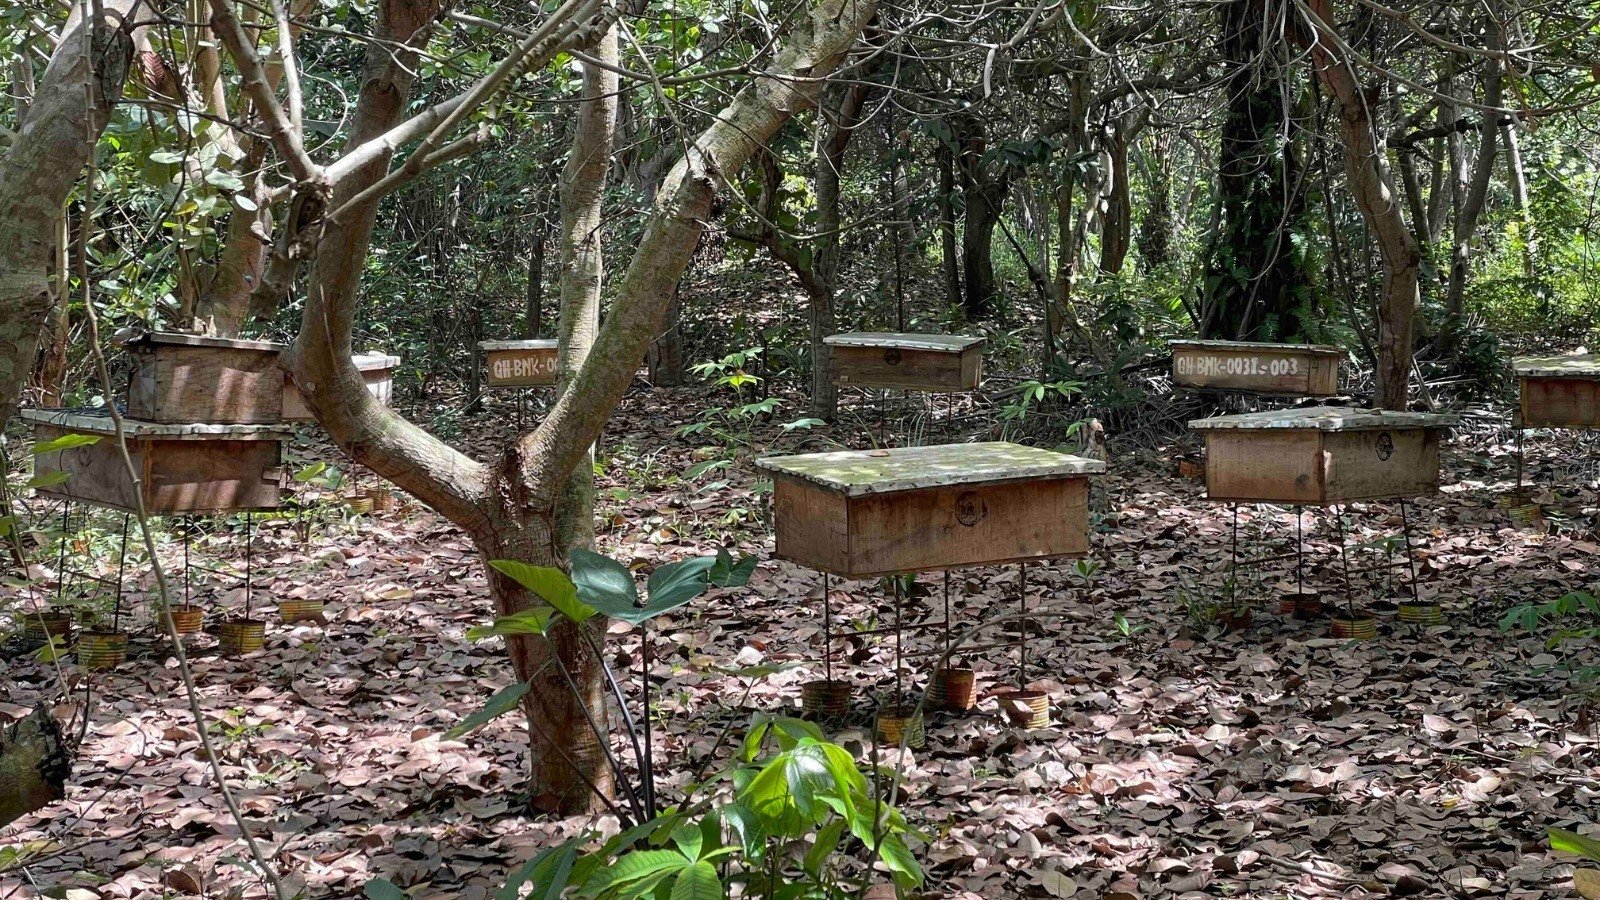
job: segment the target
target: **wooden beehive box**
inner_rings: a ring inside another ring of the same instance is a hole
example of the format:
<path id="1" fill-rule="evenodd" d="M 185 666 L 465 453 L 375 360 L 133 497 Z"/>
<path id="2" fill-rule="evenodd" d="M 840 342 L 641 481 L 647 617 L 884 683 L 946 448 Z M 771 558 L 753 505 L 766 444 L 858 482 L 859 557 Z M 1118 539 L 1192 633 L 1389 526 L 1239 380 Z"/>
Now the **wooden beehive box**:
<path id="1" fill-rule="evenodd" d="M 553 339 L 533 339 L 529 340 L 485 341 L 478 344 L 486 358 L 486 384 L 491 387 L 529 387 L 555 385 L 559 372 L 557 341 Z"/>
<path id="2" fill-rule="evenodd" d="M 1434 492 L 1439 485 L 1439 459 L 1441 431 L 1453 422 L 1451 417 L 1435 414 L 1381 411 L 1338 407 L 1315 407 L 1231 415 L 1191 421 L 1188 426 L 1204 433 L 1206 444 L 1206 482 L 1208 499 L 1315 505 L 1361 500 L 1406 498 Z"/>
<path id="3" fill-rule="evenodd" d="M 392 401 L 394 374 L 401 362 L 400 357 L 379 353 L 352 355 L 352 361 L 360 373 L 369 393 L 381 403 L 388 406 Z M 313 421 L 314 417 L 299 390 L 290 382 L 286 382 L 282 406 L 282 420 L 293 422 Z"/>
<path id="4" fill-rule="evenodd" d="M 1191 388 L 1273 395 L 1306 396 L 1330 396 L 1338 393 L 1339 368 L 1345 352 L 1336 347 L 1316 345 L 1204 340 L 1185 340 L 1169 342 L 1173 360 L 1172 379 L 1175 385 Z"/>
<path id="5" fill-rule="evenodd" d="M 756 463 L 774 476 L 776 551 L 779 557 L 820 570 L 855 577 L 1080 556 L 1088 551 L 1087 476 L 1106 471 L 1103 462 L 1009 443 L 993 442 L 867 451 L 849 451 L 764 458 Z"/>
<path id="6" fill-rule="evenodd" d="M 962 392 L 976 390 L 981 381 L 984 338 L 954 335 L 894 333 L 846 333 L 823 338 L 832 352 L 835 383 L 841 386 L 935 392 Z"/>
<path id="7" fill-rule="evenodd" d="M 285 475 L 281 463 L 282 441 L 291 433 L 282 425 L 169 424 L 123 419 L 129 454 L 140 475 L 144 504 L 150 514 L 161 515 L 274 509 L 281 505 Z M 45 483 L 39 492 L 118 510 L 135 510 L 138 497 L 118 448 L 112 418 L 102 409 L 83 410 L 24 410 L 21 417 L 34 425 L 37 442 L 48 442 L 69 434 L 98 436 L 99 442 L 44 453 L 36 457 L 36 473 Z M 51 485 L 52 473 L 65 473 L 66 479 Z"/>
<path id="8" fill-rule="evenodd" d="M 1544 427 L 1581 429 L 1600 428 L 1600 354 L 1570 354 L 1558 357 L 1517 359 L 1514 363 L 1514 369 L 1520 380 L 1520 424 L 1525 427 Z"/>
<path id="9" fill-rule="evenodd" d="M 215 338 L 188 334 L 155 332 L 145 334 L 127 343 L 134 361 L 127 402 L 129 418 L 158 423 L 266 424 L 281 421 L 285 378 L 277 363 L 284 345 L 265 341 Z"/>

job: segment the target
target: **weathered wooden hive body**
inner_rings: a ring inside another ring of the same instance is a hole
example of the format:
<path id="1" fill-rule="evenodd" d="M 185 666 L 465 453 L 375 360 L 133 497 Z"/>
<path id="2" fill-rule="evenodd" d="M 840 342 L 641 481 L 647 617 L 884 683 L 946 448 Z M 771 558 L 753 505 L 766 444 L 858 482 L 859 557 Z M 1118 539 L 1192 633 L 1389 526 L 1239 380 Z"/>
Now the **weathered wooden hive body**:
<path id="1" fill-rule="evenodd" d="M 531 339 L 527 340 L 485 341 L 478 344 L 486 359 L 486 384 L 492 387 L 532 387 L 555 385 L 559 374 L 558 345 L 556 339 Z"/>
<path id="2" fill-rule="evenodd" d="M 865 388 L 886 388 L 930 392 L 963 392 L 976 390 L 981 381 L 984 338 L 955 335 L 862 332 L 833 335 L 823 339 L 831 349 L 835 383 L 841 386 Z"/>
<path id="3" fill-rule="evenodd" d="M 105 409 L 73 410 L 23 410 L 21 418 L 35 426 L 36 441 L 47 442 L 72 434 L 99 437 L 98 442 L 48 452 L 36 457 L 36 475 L 42 479 L 41 493 L 122 510 L 135 510 L 140 490 L 147 512 L 157 515 L 186 514 L 275 509 L 281 505 L 285 476 L 282 466 L 282 442 L 290 433 L 283 425 L 195 424 L 160 423 L 123 418 L 129 454 L 141 480 L 137 489 L 119 452 L 113 420 Z M 65 479 L 51 485 L 53 473 L 64 473 Z"/>
<path id="4" fill-rule="evenodd" d="M 1088 476 L 1106 471 L 1104 462 L 1009 443 L 995 442 L 867 451 L 851 451 L 763 458 L 756 464 L 774 476 L 776 555 L 809 567 L 849 577 L 859 577 L 1080 556 L 1088 552 Z"/>
<path id="5" fill-rule="evenodd" d="M 1203 433 L 1206 443 L 1206 482 L 1208 499 L 1314 505 L 1361 500 L 1406 498 L 1436 492 L 1439 482 L 1439 454 L 1442 431 L 1454 422 L 1450 416 L 1337 407 L 1314 407 L 1231 415 L 1191 421 L 1189 427 Z"/>
<path id="6" fill-rule="evenodd" d="M 264 341 L 215 338 L 188 334 L 151 332 L 137 338 L 127 344 L 134 362 L 127 400 L 128 418 L 149 422 L 171 424 L 275 424 L 283 419 L 285 377 L 277 362 L 285 345 Z"/>
<path id="7" fill-rule="evenodd" d="M 1520 382 L 1520 425 L 1532 428 L 1542 427 L 1580 429 L 1600 428 L 1600 354 L 1569 354 L 1555 357 L 1518 359 L 1513 364 Z"/>
<path id="8" fill-rule="evenodd" d="M 1345 352 L 1336 347 L 1316 345 L 1204 340 L 1170 341 L 1173 360 L 1172 380 L 1175 385 L 1196 389 L 1290 396 L 1330 396 L 1338 393 L 1339 368 Z"/>

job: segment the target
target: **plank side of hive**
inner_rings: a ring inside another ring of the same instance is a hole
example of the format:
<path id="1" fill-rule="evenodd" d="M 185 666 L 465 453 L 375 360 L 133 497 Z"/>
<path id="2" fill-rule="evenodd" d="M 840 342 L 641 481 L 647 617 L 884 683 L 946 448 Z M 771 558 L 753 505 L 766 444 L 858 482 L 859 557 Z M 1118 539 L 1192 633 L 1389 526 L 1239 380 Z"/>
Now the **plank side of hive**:
<path id="1" fill-rule="evenodd" d="M 1520 424 L 1524 427 L 1541 427 L 1583 429 L 1600 428 L 1600 354 L 1569 354 L 1555 357 L 1518 359 L 1513 363 L 1520 385 Z"/>
<path id="2" fill-rule="evenodd" d="M 899 458 L 874 457 L 872 451 L 820 454 L 761 461 L 775 476 L 777 555 L 793 562 L 852 578 L 1081 556 L 1088 551 L 1087 475 L 1103 470 L 1103 463 L 1015 445 L 993 443 L 891 451 Z"/>
<path id="3" fill-rule="evenodd" d="M 171 333 L 149 333 L 128 343 L 134 366 L 128 390 L 128 416 L 133 419 L 166 424 L 198 423 L 255 424 L 276 423 L 282 418 L 285 377 L 277 362 L 284 345 L 261 341 L 226 339 Z"/>
<path id="4" fill-rule="evenodd" d="M 932 392 L 963 392 L 976 390 L 981 382 L 984 339 L 960 336 L 868 332 L 836 335 L 824 339 L 832 356 L 835 383 L 841 386 Z"/>
<path id="5" fill-rule="evenodd" d="M 51 496 L 126 511 L 135 510 L 141 489 L 146 510 L 155 515 L 193 514 L 276 509 L 283 503 L 282 442 L 289 432 L 282 427 L 253 425 L 183 425 L 124 420 L 128 451 L 142 482 L 137 490 L 120 454 L 110 416 L 98 411 L 25 410 L 21 417 L 34 425 L 37 441 L 47 442 L 69 435 L 92 436 L 97 442 L 47 452 L 36 457 L 36 472 L 46 483 L 38 490 Z M 54 472 L 66 477 L 51 485 Z"/>
<path id="6" fill-rule="evenodd" d="M 1438 488 L 1440 432 L 1450 419 L 1433 414 L 1389 413 L 1355 409 L 1325 407 L 1271 411 L 1198 420 L 1189 424 L 1205 434 L 1207 496 L 1211 500 L 1319 505 L 1357 500 L 1405 498 L 1430 493 Z"/>

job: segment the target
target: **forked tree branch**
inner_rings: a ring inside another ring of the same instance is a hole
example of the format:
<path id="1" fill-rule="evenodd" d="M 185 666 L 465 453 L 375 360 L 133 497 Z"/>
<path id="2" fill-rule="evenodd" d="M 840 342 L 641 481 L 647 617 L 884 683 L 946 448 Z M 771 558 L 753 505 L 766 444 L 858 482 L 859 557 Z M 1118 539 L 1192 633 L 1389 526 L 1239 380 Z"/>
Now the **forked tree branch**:
<path id="1" fill-rule="evenodd" d="M 244 88 L 264 121 L 275 146 L 284 158 L 298 182 L 316 182 L 324 179 L 323 171 L 310 157 L 304 147 L 302 134 L 280 104 L 264 70 L 253 41 L 233 11 L 230 0 L 210 0 L 217 37 L 228 49 L 240 71 Z M 292 92 L 299 91 L 291 59 L 285 58 L 285 78 L 293 83 Z M 280 28 L 284 36 L 279 40 L 287 40 L 287 28 Z"/>

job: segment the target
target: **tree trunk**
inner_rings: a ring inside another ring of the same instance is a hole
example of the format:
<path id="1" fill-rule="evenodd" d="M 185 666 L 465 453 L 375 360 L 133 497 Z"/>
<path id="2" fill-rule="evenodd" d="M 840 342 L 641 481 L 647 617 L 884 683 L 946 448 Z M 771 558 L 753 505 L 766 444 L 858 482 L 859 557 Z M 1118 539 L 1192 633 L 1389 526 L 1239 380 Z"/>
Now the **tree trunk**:
<path id="1" fill-rule="evenodd" d="M 1357 205 L 1378 243 L 1384 266 L 1383 288 L 1378 307 L 1379 323 L 1376 404 L 1385 409 L 1402 410 L 1408 407 L 1410 378 L 1413 366 L 1413 340 L 1414 320 L 1419 298 L 1419 250 L 1402 213 L 1403 206 L 1392 187 L 1382 138 L 1374 127 L 1369 112 L 1375 102 L 1355 77 L 1351 62 L 1334 51 L 1331 0 L 1309 0 L 1320 40 L 1309 40 L 1318 79 L 1330 91 L 1339 114 L 1348 183 Z"/>
<path id="2" fill-rule="evenodd" d="M 530 243 L 528 263 L 523 336 L 527 339 L 535 339 L 540 335 L 543 324 L 544 288 L 544 276 L 546 249 L 545 223 L 541 220 L 535 223 L 534 234 Z"/>
<path id="3" fill-rule="evenodd" d="M 1102 233 L 1099 271 L 1103 274 L 1115 275 L 1121 272 L 1131 245 L 1132 225 L 1132 204 L 1129 168 L 1129 150 L 1134 124 L 1119 120 L 1113 124 L 1109 145 L 1110 187 Z"/>
<path id="4" fill-rule="evenodd" d="M 406 421 L 370 396 L 349 357 L 359 275 L 378 204 L 370 199 L 326 225 L 319 239 L 298 336 L 282 362 L 328 434 L 346 452 L 464 528 L 487 558 L 513 556 L 534 563 L 558 563 L 577 524 L 561 520 L 562 497 L 573 474 L 586 460 L 660 326 L 673 292 L 710 220 L 714 194 L 796 113 L 814 107 L 823 80 L 841 63 L 877 7 L 869 0 L 824 0 L 794 16 L 778 52 L 688 146 L 664 179 L 617 293 L 584 364 L 564 375 L 565 386 L 535 432 L 520 438 L 493 467 L 479 463 Z M 529 642 L 512 641 L 511 651 L 518 670 L 539 676 L 528 707 L 534 757 L 532 794 L 551 803 L 575 802 L 575 786 L 607 777 L 589 731 L 560 732 L 574 710 L 599 703 L 580 632 L 558 629 L 546 651 L 573 672 L 581 697 L 568 702 L 551 672 L 539 670 Z M 404 45 L 439 11 L 434 4 L 389 0 L 381 6 L 352 130 L 351 148 L 363 147 L 395 121 L 406 97 L 416 53 Z M 369 163 L 341 168 L 330 207 L 338 209 L 383 177 L 391 160 L 387 144 L 376 144 Z M 496 574 L 490 579 L 497 610 L 508 611 L 532 600 Z"/>
<path id="5" fill-rule="evenodd" d="M 935 148 L 935 164 L 939 178 L 938 205 L 941 266 L 946 304 L 953 308 L 961 304 L 962 292 L 959 257 L 956 238 L 954 152 L 941 140 Z"/>
<path id="6" fill-rule="evenodd" d="M 1518 218 L 1518 226 L 1521 230 L 1524 276 L 1531 280 L 1537 275 L 1538 235 L 1532 214 L 1525 168 L 1518 132 L 1519 122 L 1514 115 L 1503 126 L 1507 155 L 1507 176 Z"/>
<path id="7" fill-rule="evenodd" d="M 992 314 L 998 289 L 992 262 L 993 235 L 1002 212 L 1012 172 L 1009 165 L 1002 164 L 998 173 L 991 176 L 985 161 L 987 142 L 982 123 L 971 116 L 957 116 L 950 122 L 960 152 L 956 162 L 965 206 L 962 237 L 963 309 L 968 321 L 982 321 Z"/>
<path id="8" fill-rule="evenodd" d="M 818 124 L 824 127 L 816 177 L 818 237 L 814 257 L 815 289 L 808 291 L 809 310 L 808 321 L 812 360 L 812 415 L 831 421 L 837 413 L 837 392 L 834 382 L 831 350 L 823 341 L 836 330 L 834 309 L 841 242 L 841 188 L 849 144 L 860 121 L 868 89 L 867 83 L 859 81 L 837 90 L 828 116 L 818 116 Z M 775 189 L 769 196 L 777 198 Z"/>
<path id="9" fill-rule="evenodd" d="M 1300 215 L 1300 179 L 1285 118 L 1284 95 L 1288 88 L 1283 66 L 1265 42 L 1266 0 L 1230 0 L 1221 7 L 1222 47 L 1230 67 L 1224 90 L 1227 106 L 1222 126 L 1217 183 L 1220 223 L 1206 252 L 1202 337 L 1219 339 L 1282 341 L 1302 332 L 1295 289 L 1304 283 L 1289 238 Z"/>
<path id="10" fill-rule="evenodd" d="M 1158 137 L 1151 144 L 1146 167 L 1146 188 L 1148 199 L 1144 216 L 1141 220 L 1138 239 L 1139 258 L 1145 272 L 1154 271 L 1166 265 L 1170 259 L 1172 237 L 1174 228 L 1173 217 L 1175 213 L 1171 200 L 1171 162 L 1164 140 Z"/>
<path id="11" fill-rule="evenodd" d="M 557 391 L 566 391 L 572 377 L 586 362 L 599 328 L 604 273 L 602 251 L 602 200 L 615 137 L 619 77 L 613 70 L 584 63 L 581 107 L 577 116 L 571 153 L 563 170 L 561 186 L 561 265 L 558 349 L 561 376 Z M 542 808 L 569 813 L 579 809 L 596 812 L 613 787 L 602 744 L 610 739 L 601 662 L 586 645 L 599 646 L 605 635 L 598 619 L 583 626 L 591 631 L 588 642 L 571 626 L 557 630 L 549 641 L 533 638 L 525 649 L 532 658 L 519 663 L 519 677 L 528 678 L 548 664 L 568 667 L 582 695 L 581 702 L 568 691 L 529 691 L 524 701 L 531 722 L 547 723 L 549 738 L 535 731 L 532 737 L 533 784 L 544 786 L 549 801 Z M 554 557 L 552 564 L 568 569 L 571 549 L 594 549 L 594 477 L 592 443 L 562 486 L 556 501 L 552 534 L 541 552 Z M 590 53 L 599 63 L 618 66 L 617 29 L 608 28 Z M 506 472 L 508 484 L 521 472 Z"/>
<path id="12" fill-rule="evenodd" d="M 684 380 L 684 364 L 680 323 L 680 297 L 681 283 L 674 283 L 670 290 L 671 294 L 669 303 L 663 318 L 661 330 L 651 342 L 647 350 L 646 365 L 651 384 L 660 387 L 680 387 Z"/>
<path id="13" fill-rule="evenodd" d="M 1469 272 L 1471 240 L 1483 211 L 1494 172 L 1500 128 L 1486 118 L 1481 127 L 1477 155 L 1466 189 L 1456 210 L 1453 226 L 1450 276 L 1445 306 L 1448 315 L 1458 317 L 1462 316 L 1465 287 Z M 1495 58 L 1483 61 L 1484 105 L 1499 106 L 1502 98 L 1502 81 L 1500 64 Z M 1497 49 L 1500 45 L 1499 38 L 1491 37 L 1491 46 Z M 1493 36 L 1498 33 L 1492 24 L 1489 30 Z"/>
<path id="14" fill-rule="evenodd" d="M 58 289 L 52 286 L 62 209 L 122 93 L 132 56 L 131 21 L 144 0 L 104 0 L 104 20 L 84 29 L 78 5 L 74 5 L 30 106 L 0 164 L 0 422 L 8 421 L 15 411 L 37 357 L 39 340 L 57 300 Z"/>

